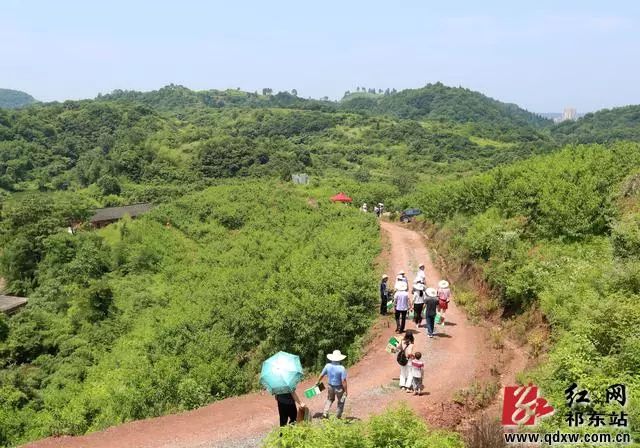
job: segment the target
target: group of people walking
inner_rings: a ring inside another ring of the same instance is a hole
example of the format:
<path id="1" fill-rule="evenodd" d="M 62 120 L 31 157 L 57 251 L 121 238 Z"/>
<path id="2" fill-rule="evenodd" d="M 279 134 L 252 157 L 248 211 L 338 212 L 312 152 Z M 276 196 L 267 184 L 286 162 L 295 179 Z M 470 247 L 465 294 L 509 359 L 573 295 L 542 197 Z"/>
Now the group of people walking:
<path id="1" fill-rule="evenodd" d="M 394 285 L 390 288 L 388 275 L 383 275 L 380 285 L 380 313 L 386 316 L 390 301 L 395 312 L 396 334 L 406 333 L 395 350 L 397 362 L 400 366 L 399 385 L 401 389 L 418 396 L 422 394 L 423 388 L 424 363 L 422 352 L 414 350 L 415 339 L 413 333 L 405 331 L 407 316 L 412 310 L 413 314 L 412 319 L 418 330 L 422 325 L 423 315 L 426 322 L 426 329 L 428 337 L 433 338 L 435 333 L 435 320 L 438 313 L 443 320 L 452 295 L 447 280 L 439 280 L 437 289 L 426 286 L 425 264 L 420 264 L 410 291 L 409 282 L 404 271 L 398 272 Z M 347 370 L 341 363 L 347 357 L 337 350 L 332 353 L 327 355 L 328 362 L 315 383 L 319 386 L 325 377 L 327 381 L 327 398 L 324 404 L 322 416 L 328 418 L 330 408 L 337 399 L 336 418 L 342 418 L 347 397 Z M 291 393 L 279 394 L 275 396 L 278 406 L 281 427 L 293 423 L 302 418 L 300 411 L 307 408 L 293 389 Z"/>
<path id="2" fill-rule="evenodd" d="M 326 356 L 329 361 L 324 367 L 315 384 L 320 385 L 326 376 L 327 382 L 327 398 L 324 405 L 323 412 L 323 418 L 328 418 L 330 409 L 333 403 L 337 400 L 337 406 L 336 417 L 341 418 L 343 414 L 348 392 L 347 383 L 347 369 L 340 363 L 347 357 L 339 351 L 341 350 L 335 350 Z M 277 402 L 280 422 L 281 427 L 295 423 L 303 418 L 300 411 L 308 411 L 306 405 L 300 398 L 295 389 L 289 393 L 277 394 L 275 398 Z"/>
<path id="3" fill-rule="evenodd" d="M 421 327 L 423 316 L 426 321 L 427 334 L 431 339 L 435 334 L 435 319 L 439 312 L 442 320 L 447 310 L 451 295 L 449 284 L 446 280 L 440 280 L 436 288 L 426 286 L 425 265 L 421 263 L 410 291 L 409 290 L 409 282 L 403 269 L 398 274 L 394 285 L 391 289 L 388 284 L 389 278 L 387 274 L 383 275 L 380 285 L 380 314 L 387 315 L 388 305 L 391 300 L 396 320 L 396 333 L 404 333 L 408 314 L 413 311 L 413 320 L 417 328 Z"/>
<path id="4" fill-rule="evenodd" d="M 451 291 L 447 280 L 440 280 L 436 288 L 426 286 L 425 264 L 421 263 L 418 268 L 411 290 L 409 292 L 409 282 L 404 271 L 398 272 L 393 288 L 390 288 L 388 283 L 389 279 L 388 275 L 383 275 L 380 285 L 380 314 L 386 315 L 390 303 L 395 311 L 396 333 L 404 333 L 408 313 L 413 312 L 412 320 L 418 330 L 422 325 L 423 315 L 426 322 L 426 331 L 429 338 L 433 338 L 436 333 L 435 327 L 437 315 L 444 324 L 445 315 L 451 298 Z M 422 394 L 423 388 L 424 361 L 422 359 L 422 353 L 414 350 L 415 339 L 413 332 L 407 332 L 395 350 L 397 362 L 400 366 L 399 385 L 401 389 L 418 396 Z"/>
<path id="5" fill-rule="evenodd" d="M 379 218 L 381 217 L 384 211 L 384 204 L 382 203 L 378 203 L 378 204 L 374 206 L 374 211 L 375 215 Z M 368 212 L 368 207 L 366 203 L 363 203 L 360 209 L 363 212 Z"/>

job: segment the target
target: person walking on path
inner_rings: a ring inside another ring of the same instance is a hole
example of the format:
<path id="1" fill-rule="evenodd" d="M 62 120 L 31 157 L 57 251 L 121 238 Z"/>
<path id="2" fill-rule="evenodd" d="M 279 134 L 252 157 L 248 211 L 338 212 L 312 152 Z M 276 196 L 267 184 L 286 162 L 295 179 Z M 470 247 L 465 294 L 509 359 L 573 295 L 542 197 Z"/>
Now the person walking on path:
<path id="1" fill-rule="evenodd" d="M 420 360 L 422 356 L 421 352 L 416 352 L 413 359 L 410 362 L 411 367 L 412 371 L 412 387 L 415 395 L 420 396 L 424 387 L 423 384 L 424 362 Z"/>
<path id="2" fill-rule="evenodd" d="M 439 280 L 437 294 L 439 302 L 438 307 L 440 312 L 444 315 L 447 311 L 451 296 L 451 292 L 450 290 L 448 281 L 444 280 Z"/>
<path id="3" fill-rule="evenodd" d="M 427 333 L 430 338 L 433 338 L 434 335 L 435 319 L 437 312 L 438 302 L 437 291 L 433 288 L 426 288 L 425 309 L 425 317 L 426 321 Z"/>
<path id="4" fill-rule="evenodd" d="M 388 278 L 387 274 L 383 274 L 380 286 L 380 315 L 387 315 L 388 290 Z"/>
<path id="5" fill-rule="evenodd" d="M 332 354 L 326 355 L 330 362 L 325 365 L 317 381 L 318 385 L 326 375 L 328 380 L 327 397 L 323 412 L 323 417 L 328 418 L 329 409 L 336 399 L 338 400 L 336 416 L 338 419 L 342 416 L 347 396 L 347 375 L 346 368 L 339 363 L 347 357 L 338 350 L 334 350 Z"/>
<path id="6" fill-rule="evenodd" d="M 398 272 L 397 280 L 405 282 L 407 286 L 407 290 L 408 288 L 409 283 L 404 270 L 402 270 Z"/>
<path id="7" fill-rule="evenodd" d="M 413 285 L 413 295 L 412 306 L 414 313 L 414 321 L 418 329 L 422 321 L 422 314 L 424 305 L 425 295 L 425 288 L 423 283 L 419 282 Z"/>
<path id="8" fill-rule="evenodd" d="M 418 267 L 418 271 L 415 278 L 414 283 L 416 283 L 420 282 L 424 284 L 426 281 L 425 265 L 421 262 Z"/>
<path id="9" fill-rule="evenodd" d="M 409 306 L 409 297 L 407 285 L 404 281 L 398 280 L 395 285 L 395 291 L 393 305 L 394 305 L 396 325 L 396 333 L 403 333 L 405 329 L 406 318 Z"/>
<path id="10" fill-rule="evenodd" d="M 299 398 L 294 389 L 293 392 L 274 395 L 277 402 L 279 415 L 280 427 L 284 427 L 288 424 L 295 424 L 297 419 L 297 409 L 296 405 L 302 408 L 306 406 Z"/>
<path id="11" fill-rule="evenodd" d="M 399 383 L 400 389 L 409 392 L 412 385 L 412 369 L 410 364 L 413 356 L 414 337 L 412 333 L 407 333 L 397 349 L 398 352 L 397 361 L 400 366 L 400 372 Z"/>

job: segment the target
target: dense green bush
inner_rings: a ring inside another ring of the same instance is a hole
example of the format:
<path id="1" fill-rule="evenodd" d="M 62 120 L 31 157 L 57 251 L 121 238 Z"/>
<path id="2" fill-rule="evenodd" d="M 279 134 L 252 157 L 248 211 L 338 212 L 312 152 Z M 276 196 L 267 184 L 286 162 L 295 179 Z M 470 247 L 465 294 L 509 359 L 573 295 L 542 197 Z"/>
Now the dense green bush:
<path id="1" fill-rule="evenodd" d="M 435 224 L 448 259 L 464 264 L 472 264 L 481 274 L 507 311 L 517 313 L 535 307 L 541 311 L 551 326 L 553 343 L 548 360 L 526 376 L 544 390 L 544 395 L 557 409 L 564 405 L 564 391 L 573 381 L 596 394 L 602 394 L 610 384 L 624 383 L 630 392 L 639 388 L 640 336 L 640 274 L 638 229 L 640 196 L 635 188 L 628 187 L 635 182 L 640 153 L 638 144 L 620 143 L 607 146 L 584 146 L 568 148 L 556 154 L 518 163 L 464 180 L 420 188 L 415 198 Z M 557 412 L 553 418 L 544 420 L 543 430 L 566 429 L 562 412 Z M 632 396 L 626 410 L 630 416 L 640 416 L 640 402 Z M 637 439 L 640 429 L 635 419 L 630 417 L 632 435 Z M 470 190 L 470 184 L 483 187 Z M 461 199 L 468 191 L 466 204 Z"/>
<path id="2" fill-rule="evenodd" d="M 274 430 L 264 442 L 263 446 L 267 448 L 308 448 L 325 447 L 348 448 L 461 448 L 465 445 L 457 434 L 429 429 L 421 418 L 405 407 L 399 407 L 371 417 L 365 421 L 350 422 L 334 419 L 311 425 L 307 424 L 301 424 L 286 427 L 282 430 Z"/>
<path id="3" fill-rule="evenodd" d="M 522 218 L 525 222 L 523 232 L 542 238 L 560 238 L 568 240 L 578 240 L 607 232 L 616 213 L 612 201 L 614 194 L 613 187 L 640 164 L 640 152 L 637 144 L 621 143 L 606 147 L 597 145 L 570 147 L 549 156 L 541 156 L 507 166 L 494 169 L 487 173 L 459 181 L 420 186 L 412 198 L 425 212 L 428 218 L 441 222 L 458 213 L 473 215 L 483 212 L 490 207 L 496 208 L 501 216 L 508 218 Z"/>

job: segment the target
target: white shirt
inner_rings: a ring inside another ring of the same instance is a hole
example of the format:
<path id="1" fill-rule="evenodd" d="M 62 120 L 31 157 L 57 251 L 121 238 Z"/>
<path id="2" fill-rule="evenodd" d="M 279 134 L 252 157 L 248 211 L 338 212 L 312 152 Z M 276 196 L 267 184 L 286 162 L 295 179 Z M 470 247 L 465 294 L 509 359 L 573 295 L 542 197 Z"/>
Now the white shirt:
<path id="1" fill-rule="evenodd" d="M 421 269 L 419 269 L 417 273 L 415 278 L 414 283 L 419 283 L 417 282 L 421 281 L 424 283 L 426 278 L 425 271 Z"/>

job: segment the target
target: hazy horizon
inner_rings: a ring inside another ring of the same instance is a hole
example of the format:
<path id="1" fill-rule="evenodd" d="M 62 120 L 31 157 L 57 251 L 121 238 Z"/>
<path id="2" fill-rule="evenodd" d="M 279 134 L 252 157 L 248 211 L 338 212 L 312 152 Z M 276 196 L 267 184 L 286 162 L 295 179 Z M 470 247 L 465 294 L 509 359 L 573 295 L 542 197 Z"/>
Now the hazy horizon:
<path id="1" fill-rule="evenodd" d="M 245 1 L 217 5 L 202 1 L 186 0 L 181 3 L 115 0 L 107 6 L 71 0 L 59 5 L 43 1 L 23 2 L 8 0 L 0 8 L 3 19 L 0 39 L 11 44 L 0 47 L 0 87 L 24 91 L 41 101 L 91 98 L 117 89 L 148 91 L 173 83 L 195 90 L 238 88 L 249 92 L 271 87 L 275 92 L 296 89 L 301 97 L 340 99 L 345 91 L 361 86 L 368 88 L 416 88 L 439 81 L 448 86 L 461 86 L 538 113 L 560 112 L 566 107 L 575 107 L 579 113 L 640 103 L 640 87 L 635 78 L 640 66 L 640 5 L 630 1 L 608 2 L 539 2 L 533 7 L 495 0 L 479 4 L 467 1 L 451 5 L 412 2 L 390 6 L 381 2 L 326 2 L 321 5 L 302 5 L 289 1 L 267 4 Z"/>

